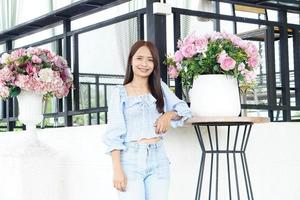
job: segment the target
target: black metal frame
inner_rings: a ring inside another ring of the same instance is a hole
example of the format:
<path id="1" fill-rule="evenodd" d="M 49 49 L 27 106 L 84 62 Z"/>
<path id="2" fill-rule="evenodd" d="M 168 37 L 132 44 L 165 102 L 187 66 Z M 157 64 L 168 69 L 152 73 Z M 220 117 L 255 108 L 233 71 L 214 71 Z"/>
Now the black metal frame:
<path id="1" fill-rule="evenodd" d="M 254 198 L 250 178 L 246 155 L 245 153 L 253 123 L 251 122 L 196 122 L 198 123 L 193 123 L 202 152 L 199 171 L 195 200 L 200 200 L 201 198 L 203 182 L 203 177 L 205 169 L 205 164 L 206 156 L 210 153 L 211 159 L 210 165 L 208 167 L 210 170 L 209 178 L 209 182 L 208 199 L 210 200 L 213 192 L 215 192 L 214 200 L 224 199 L 224 197 L 219 198 L 218 194 L 219 180 L 219 157 L 226 154 L 226 162 L 227 166 L 227 171 L 228 189 L 229 199 L 245 199 L 240 192 L 241 183 L 239 183 L 239 176 L 237 166 L 236 156 L 240 155 L 242 164 L 242 168 L 244 181 L 244 185 L 246 189 L 247 195 L 247 200 L 253 200 Z M 226 126 L 227 128 L 227 133 L 226 148 L 221 149 L 218 139 L 220 134 L 225 134 L 219 132 L 218 128 Z M 234 166 L 234 170 L 232 173 L 230 166 L 230 158 L 234 159 L 233 160 Z M 234 135 L 234 145 L 230 148 L 230 142 L 231 138 L 230 135 Z M 242 136 L 242 141 L 239 147 L 237 145 L 240 133 Z M 205 146 L 204 137 L 208 136 L 209 140 L 209 144 Z M 235 182 L 235 186 L 232 185 L 231 177 L 234 172 Z M 214 177 L 216 184 L 214 188 L 216 190 L 212 192 L 212 184 Z M 231 133 L 232 127 L 236 127 L 235 135 Z M 233 188 L 234 186 L 237 195 L 235 198 L 233 195 Z M 212 135 L 212 129 L 214 130 L 215 136 L 213 139 Z M 216 167 L 214 167 L 214 157 L 216 157 Z M 206 129 L 207 135 L 205 133 L 204 128 Z M 215 174 L 215 177 L 212 176 Z"/>

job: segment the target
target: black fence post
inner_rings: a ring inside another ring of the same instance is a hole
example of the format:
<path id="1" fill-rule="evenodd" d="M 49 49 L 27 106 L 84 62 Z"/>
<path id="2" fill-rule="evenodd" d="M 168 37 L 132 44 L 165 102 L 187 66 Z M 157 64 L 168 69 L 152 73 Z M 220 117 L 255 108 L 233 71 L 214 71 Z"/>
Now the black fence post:
<path id="1" fill-rule="evenodd" d="M 162 80 L 167 83 L 167 68 L 165 64 L 163 64 L 164 58 L 165 60 L 166 50 L 166 17 L 165 15 L 161 15 L 153 14 L 153 3 L 156 2 L 160 2 L 160 0 L 147 0 L 146 6 L 147 22 L 147 40 L 152 42 L 157 46 L 160 59 L 161 75 Z"/>

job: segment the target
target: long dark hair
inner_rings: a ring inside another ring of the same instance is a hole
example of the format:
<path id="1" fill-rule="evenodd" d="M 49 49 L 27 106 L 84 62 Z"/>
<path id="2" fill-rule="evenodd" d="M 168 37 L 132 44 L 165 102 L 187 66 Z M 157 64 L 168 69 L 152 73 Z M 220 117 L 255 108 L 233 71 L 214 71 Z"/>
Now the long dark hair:
<path id="1" fill-rule="evenodd" d="M 152 42 L 140 40 L 133 44 L 131 48 L 128 58 L 126 71 L 125 78 L 123 84 L 125 85 L 129 83 L 133 80 L 133 76 L 134 76 L 131 63 L 132 63 L 132 58 L 133 56 L 140 47 L 145 46 L 149 49 L 151 53 L 153 58 L 154 68 L 148 79 L 148 82 L 151 94 L 156 98 L 156 108 L 160 114 L 161 112 L 162 114 L 164 105 L 163 95 L 161 87 L 160 72 L 159 57 L 158 51 L 155 45 Z"/>

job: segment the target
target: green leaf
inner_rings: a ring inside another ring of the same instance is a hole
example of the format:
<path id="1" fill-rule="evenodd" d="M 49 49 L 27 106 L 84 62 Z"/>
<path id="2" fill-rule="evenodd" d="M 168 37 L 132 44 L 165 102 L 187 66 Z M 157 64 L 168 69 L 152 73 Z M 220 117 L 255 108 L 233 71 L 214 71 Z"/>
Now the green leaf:
<path id="1" fill-rule="evenodd" d="M 10 93 L 9 96 L 14 97 L 18 96 L 20 94 L 21 90 L 19 87 L 13 87 L 10 89 Z"/>

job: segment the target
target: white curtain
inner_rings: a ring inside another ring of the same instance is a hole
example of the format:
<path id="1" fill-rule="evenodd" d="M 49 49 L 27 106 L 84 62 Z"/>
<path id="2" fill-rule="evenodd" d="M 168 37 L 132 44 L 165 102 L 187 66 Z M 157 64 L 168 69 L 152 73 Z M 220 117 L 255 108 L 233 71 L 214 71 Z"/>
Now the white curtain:
<path id="1" fill-rule="evenodd" d="M 16 25 L 17 20 L 20 6 L 20 2 L 17 0 L 1 0 L 0 3 L 1 18 L 0 19 L 0 32 L 1 32 L 14 26 L 15 25 Z"/>
<path id="2" fill-rule="evenodd" d="M 213 1 L 207 0 L 199 0 L 198 6 L 198 10 L 208 12 L 213 12 L 214 10 L 214 6 Z M 198 20 L 201 21 L 208 21 L 211 19 L 203 17 L 198 17 Z"/>
<path id="3" fill-rule="evenodd" d="M 0 3 L 0 10 L 1 14 L 0 23 L 0 32 L 2 32 L 12 27 L 16 24 L 18 9 L 18 0 L 1 0 Z M 3 118 L 3 101 L 0 101 L 0 118 Z M 2 48 L 0 51 L 1 51 L 0 53 L 2 52 Z"/>
<path id="4" fill-rule="evenodd" d="M 116 26 L 115 31 L 116 29 L 116 37 L 118 42 L 119 48 L 119 53 L 120 55 L 122 68 L 124 69 L 124 73 L 125 73 L 127 61 L 128 56 L 131 45 L 137 40 L 137 35 L 134 35 L 134 33 L 137 33 L 137 25 L 136 20 L 129 20 L 121 22 L 115 25 Z M 145 7 L 145 1 L 141 0 L 131 0 L 133 1 L 128 2 L 128 13 L 141 8 Z"/>

